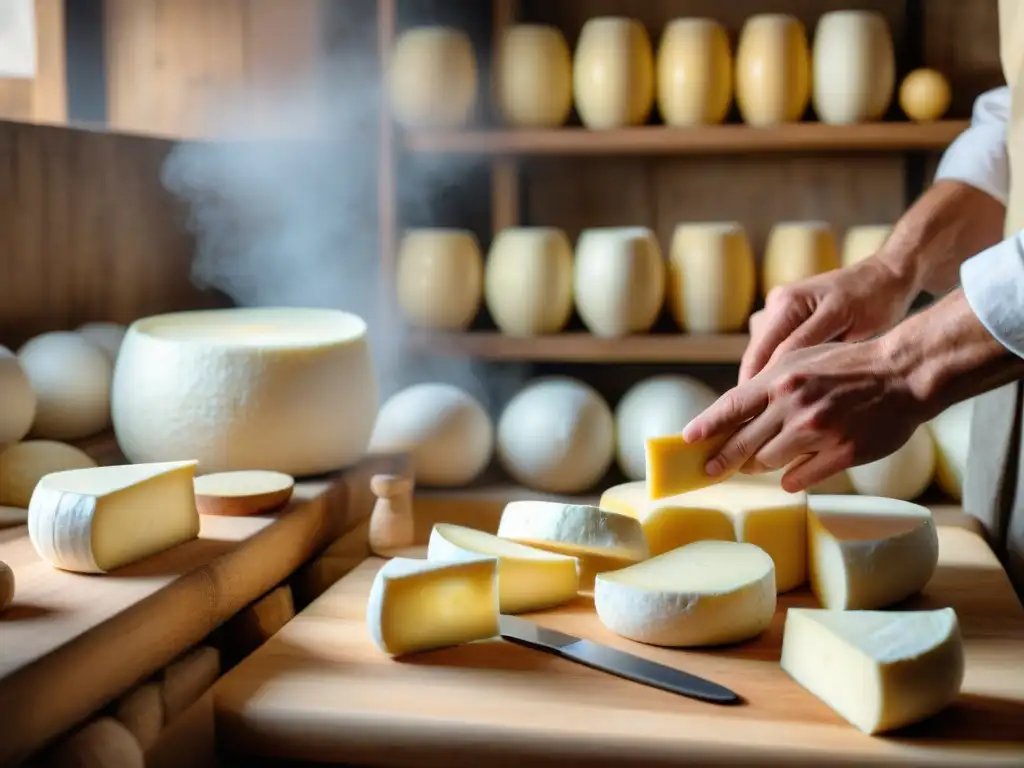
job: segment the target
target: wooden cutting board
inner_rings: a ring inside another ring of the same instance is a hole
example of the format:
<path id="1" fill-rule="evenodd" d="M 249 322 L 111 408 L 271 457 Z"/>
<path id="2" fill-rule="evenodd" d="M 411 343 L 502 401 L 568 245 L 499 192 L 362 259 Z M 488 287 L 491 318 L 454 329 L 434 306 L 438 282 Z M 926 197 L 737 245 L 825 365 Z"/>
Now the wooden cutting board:
<path id="1" fill-rule="evenodd" d="M 232 754 L 375 766 L 589 766 L 691 766 L 708 764 L 802 766 L 876 765 L 939 766 L 1024 765 L 1024 612 L 1000 564 L 980 537 L 963 527 L 940 527 L 941 565 L 925 594 L 913 600 L 913 607 L 953 606 L 958 612 L 968 648 L 964 692 L 956 705 L 929 721 L 887 738 L 862 735 L 786 675 L 778 666 L 785 609 L 815 604 L 806 591 L 783 596 L 774 624 L 761 638 L 741 646 L 712 652 L 658 649 L 619 638 L 603 629 L 588 598 L 556 610 L 531 615 L 538 623 L 608 644 L 697 674 L 732 688 L 748 701 L 738 707 L 718 707 L 648 688 L 539 652 L 498 640 L 427 653 L 400 662 L 384 657 L 371 645 L 363 619 L 370 582 L 383 560 L 367 559 L 214 687 L 219 742 Z"/>

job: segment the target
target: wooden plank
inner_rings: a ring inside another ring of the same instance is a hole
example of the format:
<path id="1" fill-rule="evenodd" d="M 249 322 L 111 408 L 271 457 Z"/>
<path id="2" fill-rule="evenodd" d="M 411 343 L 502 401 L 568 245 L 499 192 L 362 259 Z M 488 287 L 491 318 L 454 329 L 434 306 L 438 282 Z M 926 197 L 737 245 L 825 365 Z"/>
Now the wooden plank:
<path id="1" fill-rule="evenodd" d="M 65 53 L 64 0 L 36 0 L 37 72 L 33 79 L 0 78 L 0 118 L 37 123 L 57 124 L 64 123 L 67 118 L 67 95 Z"/>

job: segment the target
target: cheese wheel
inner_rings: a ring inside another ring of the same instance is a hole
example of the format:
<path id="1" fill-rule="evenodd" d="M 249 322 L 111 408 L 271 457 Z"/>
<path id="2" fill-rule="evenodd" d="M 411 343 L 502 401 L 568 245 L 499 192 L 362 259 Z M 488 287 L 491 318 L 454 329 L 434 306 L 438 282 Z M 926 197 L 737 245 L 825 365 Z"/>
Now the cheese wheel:
<path id="1" fill-rule="evenodd" d="M 422 383 L 404 389 L 390 397 L 380 409 L 370 442 L 370 451 L 377 453 L 406 452 L 410 454 L 414 477 L 417 483 L 430 486 L 453 487 L 470 483 L 485 470 L 493 455 L 495 437 L 493 424 L 486 410 L 473 396 L 455 386 L 443 383 Z"/>
<path id="2" fill-rule="evenodd" d="M 755 299 L 757 278 L 755 259 L 744 229 L 738 222 L 684 223 L 676 227 L 671 244 L 669 261 L 667 295 L 670 310 L 681 330 L 694 333 L 725 333 L 743 331 Z"/>
<path id="3" fill-rule="evenodd" d="M 50 749 L 40 758 L 39 764 L 52 768 L 143 768 L 146 764 L 144 752 L 138 741 L 126 727 L 112 717 L 102 717 L 92 722 Z"/>
<path id="4" fill-rule="evenodd" d="M 645 123 L 653 106 L 655 87 L 655 70 L 653 49 L 647 31 L 640 22 L 631 18 L 606 16 L 589 18 L 582 27 L 576 48 L 573 66 L 573 87 L 576 107 L 584 126 L 593 129 L 609 129 Z"/>
<path id="5" fill-rule="evenodd" d="M 742 27 L 737 46 L 735 68 L 735 97 L 743 122 L 753 126 L 768 126 L 800 120 L 806 110 L 810 95 L 811 63 L 806 31 L 802 22 L 789 14 L 755 14 L 748 18 Z"/>
<path id="6" fill-rule="evenodd" d="M 945 76 L 933 69 L 921 68 L 911 71 L 903 80 L 899 89 L 899 103 L 901 108 L 910 119 L 917 122 L 929 122 L 937 120 L 944 116 L 950 107 L 952 96 L 949 82 Z"/>
<path id="7" fill-rule="evenodd" d="M 927 425 L 920 425 L 905 444 L 888 456 L 873 462 L 849 468 L 847 472 L 857 492 L 869 496 L 879 496 L 910 501 L 921 496 L 934 479 L 936 466 L 935 446 Z"/>
<path id="8" fill-rule="evenodd" d="M 657 103 L 661 116 L 667 125 L 679 127 L 723 122 L 732 100 L 733 61 L 728 36 L 723 26 L 715 20 L 706 18 L 681 18 L 670 21 L 662 34 L 656 61 Z"/>
<path id="9" fill-rule="evenodd" d="M 840 267 L 839 251 L 834 233 L 828 223 L 819 221 L 788 221 L 778 223 L 769 231 L 762 267 L 762 287 L 765 297 L 773 288 L 801 281 L 808 278 Z"/>
<path id="10" fill-rule="evenodd" d="M 876 224 L 872 225 L 861 225 L 852 227 L 847 230 L 844 236 L 841 255 L 841 262 L 843 267 L 851 266 L 875 255 L 881 248 L 892 232 L 892 225 L 884 224 Z"/>
<path id="11" fill-rule="evenodd" d="M 76 440 L 94 435 L 108 428 L 111 420 L 110 406 L 112 366 L 104 352 L 77 334 L 69 332 L 52 332 L 35 337 L 18 350 L 18 357 L 37 397 L 37 406 L 31 436 L 56 440 Z"/>
<path id="12" fill-rule="evenodd" d="M 231 516 L 258 515 L 278 509 L 287 504 L 293 493 L 295 479 L 284 473 L 253 470 L 204 475 L 195 479 L 194 485 L 197 508 L 200 514 Z"/>
<path id="13" fill-rule="evenodd" d="M 197 459 L 202 474 L 243 469 L 273 470 L 300 477 L 337 470 L 359 461 L 367 447 L 378 405 L 378 392 L 369 354 L 366 323 L 355 315 L 328 309 L 246 308 L 168 314 L 139 320 L 130 327 L 118 358 L 112 393 L 113 421 L 119 445 L 127 459 L 135 463 Z"/>
<path id="14" fill-rule="evenodd" d="M 657 319 L 664 302 L 666 278 L 666 267 L 659 244 L 652 231 L 645 227 L 611 227 L 586 229 L 581 233 L 577 242 L 573 277 L 576 308 L 585 325 L 595 336 L 616 337 L 648 331 Z"/>
<path id="15" fill-rule="evenodd" d="M 535 490 L 553 493 L 580 493 L 594 486 L 607 471 L 614 458 L 614 419 L 609 406 L 593 388 L 582 382 L 566 377 L 549 377 L 535 380 L 522 389 L 506 406 L 499 420 L 497 432 L 497 454 L 502 467 L 516 482 Z"/>
<path id="16" fill-rule="evenodd" d="M 819 120 L 827 124 L 851 124 L 882 119 L 891 104 L 895 85 L 896 64 L 892 35 L 886 18 L 876 11 L 843 10 L 827 12 L 818 20 L 813 43 L 812 103 Z"/>
<path id="17" fill-rule="evenodd" d="M 470 231 L 436 228 L 426 228 L 407 232 L 401 240 L 397 262 L 397 296 L 399 305 L 407 322 L 414 327 L 437 330 L 457 331 L 467 329 L 478 313 L 483 294 L 484 263 L 476 237 Z"/>
<path id="18" fill-rule="evenodd" d="M 971 428 L 975 399 L 972 398 L 953 405 L 931 420 L 927 425 L 935 444 L 936 454 L 936 466 L 935 479 L 942 491 L 958 502 L 962 500 L 964 480 L 970 448 Z"/>
<path id="19" fill-rule="evenodd" d="M 14 572 L 7 564 L 0 561 L 0 614 L 12 603 L 15 592 L 16 585 Z"/>
<path id="20" fill-rule="evenodd" d="M 688 423 L 718 399 L 717 393 L 701 381 L 685 375 L 663 375 L 646 379 L 631 386 L 615 408 L 616 459 L 619 467 L 627 478 L 641 481 L 646 475 L 646 442 L 648 438 L 681 432 Z"/>
<path id="21" fill-rule="evenodd" d="M 485 297 L 488 311 L 501 332 L 511 336 L 526 337 L 557 332 L 563 329 L 573 312 L 573 248 L 564 230 L 548 227 L 514 227 L 501 230 L 493 241 L 488 256 L 485 275 Z"/>
<path id="22" fill-rule="evenodd" d="M 58 442 L 33 440 L 14 445 L 0 453 L 0 505 L 28 509 L 34 489 L 42 477 L 55 472 L 96 467 L 96 461 L 76 447 Z"/>
<path id="23" fill-rule="evenodd" d="M 37 400 L 30 381 L 17 356 L 5 347 L 0 346 L 0 449 L 7 445 L 18 442 L 28 434 L 31 428 L 36 414 Z"/>
<path id="24" fill-rule="evenodd" d="M 813 494 L 821 494 L 834 495 L 856 493 L 847 472 L 843 470 L 808 488 L 806 493 Z M 750 475 L 744 474 L 743 478 L 748 481 L 755 482 L 765 482 L 778 487 L 788 468 Z"/>
<path id="25" fill-rule="evenodd" d="M 565 123 L 572 109 L 573 86 L 572 75 L 572 55 L 564 34 L 556 26 L 536 24 L 516 24 L 504 27 L 499 41 L 494 84 L 499 108 L 506 124 L 517 127 L 557 127 Z"/>
<path id="26" fill-rule="evenodd" d="M 604 510 L 594 506 L 545 501 L 516 501 L 505 505 L 497 531 L 498 536 L 523 544 L 573 556 L 596 556 L 628 562 L 638 562 L 649 557 L 649 548 L 641 526 L 635 518 Z"/>
<path id="27" fill-rule="evenodd" d="M 116 361 L 122 343 L 127 330 L 125 326 L 116 323 L 104 322 L 85 323 L 77 329 L 77 333 L 96 346 L 104 352 L 112 364 Z"/>
<path id="28" fill-rule="evenodd" d="M 23 508 L 8 506 L 0 506 L 0 529 L 19 526 L 25 524 L 27 521 L 28 512 L 27 508 Z"/>
<path id="29" fill-rule="evenodd" d="M 469 119 L 475 104 L 478 84 L 477 62 L 471 40 L 462 30 L 441 26 L 427 26 L 404 31 L 395 41 L 390 64 L 390 94 L 393 113 L 398 122 L 407 127 L 434 128 L 454 128 L 464 125 Z"/>

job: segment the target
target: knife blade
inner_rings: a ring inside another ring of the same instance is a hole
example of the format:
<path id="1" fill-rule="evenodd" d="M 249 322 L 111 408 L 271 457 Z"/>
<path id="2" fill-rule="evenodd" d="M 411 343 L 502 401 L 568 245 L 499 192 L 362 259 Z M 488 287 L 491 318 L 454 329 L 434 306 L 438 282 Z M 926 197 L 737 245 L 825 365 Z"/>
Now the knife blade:
<path id="1" fill-rule="evenodd" d="M 592 668 L 652 687 L 687 697 L 718 704 L 739 704 L 743 699 L 728 688 L 688 673 L 604 645 L 547 628 L 516 616 L 502 615 L 499 620 L 500 633 L 503 638 L 517 644 L 554 654 Z"/>

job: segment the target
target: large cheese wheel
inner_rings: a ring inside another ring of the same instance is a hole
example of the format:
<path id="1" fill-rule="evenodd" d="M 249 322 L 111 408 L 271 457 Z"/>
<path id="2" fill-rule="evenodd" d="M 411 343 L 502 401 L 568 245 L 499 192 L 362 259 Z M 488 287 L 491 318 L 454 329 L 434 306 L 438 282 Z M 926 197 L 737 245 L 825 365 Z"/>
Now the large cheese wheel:
<path id="1" fill-rule="evenodd" d="M 18 350 L 19 361 L 30 382 L 37 399 L 37 404 L 31 434 L 35 437 L 57 440 L 77 440 L 94 435 L 107 429 L 110 424 L 110 401 L 112 366 L 105 353 L 78 334 L 70 332 L 50 332 L 33 338 Z"/>
<path id="2" fill-rule="evenodd" d="M 735 69 L 735 97 L 743 121 L 754 126 L 768 126 L 800 120 L 806 109 L 810 95 L 811 64 L 806 32 L 802 23 L 795 17 L 785 14 L 768 13 L 751 16 L 743 25 L 737 46 Z"/>
<path id="3" fill-rule="evenodd" d="M 459 127 L 467 122 L 475 104 L 478 79 L 476 59 L 471 40 L 464 31 L 443 26 L 428 26 L 408 30 L 397 37 L 391 59 L 390 90 L 393 113 L 398 121 L 408 127 L 447 128 Z"/>
<path id="4" fill-rule="evenodd" d="M 482 299 L 484 267 L 481 252 L 475 234 L 465 230 L 436 228 L 410 230 L 404 235 L 400 244 L 397 262 L 397 298 L 404 316 L 411 326 L 420 328 L 451 331 L 464 330 L 474 321 Z"/>
<path id="5" fill-rule="evenodd" d="M 918 498 L 928 487 L 934 478 L 936 466 L 936 453 L 932 437 L 926 425 L 921 425 L 904 445 L 890 455 L 871 463 L 849 468 L 847 472 L 857 492 L 862 495 L 886 497 L 908 501 Z"/>
<path id="6" fill-rule="evenodd" d="M 657 318 L 665 299 L 666 267 L 659 244 L 651 230 L 644 227 L 610 227 L 583 230 L 577 242 L 574 269 L 574 291 L 576 307 L 584 323 L 593 334 L 604 337 L 614 337 L 648 331 Z"/>
<path id="7" fill-rule="evenodd" d="M 500 231 L 491 245 L 485 272 L 485 297 L 488 310 L 499 329 L 505 334 L 522 337 L 558 332 L 566 325 L 573 311 L 573 247 L 563 230 L 550 227 L 513 227 Z"/>
<path id="8" fill-rule="evenodd" d="M 352 314 L 328 309 L 249 308 L 175 313 L 138 320 L 129 328 L 117 362 L 112 395 L 113 421 L 118 442 L 127 459 L 135 463 L 197 459 L 200 474 L 243 469 L 273 470 L 300 477 L 336 470 L 358 461 L 367 447 L 378 406 L 378 392 L 371 365 L 365 321 Z"/>
<path id="9" fill-rule="evenodd" d="M 812 101 L 816 113 L 821 122 L 829 124 L 850 124 L 877 120 L 883 117 L 892 101 L 896 68 L 893 42 L 887 19 L 876 11 L 842 10 L 823 13 L 815 32 L 813 50 Z"/>
<path id="10" fill-rule="evenodd" d="M 850 227 L 845 233 L 842 247 L 841 262 L 843 267 L 850 266 L 866 259 L 876 254 L 892 233 L 892 225 L 884 224 L 874 224 Z"/>
<path id="11" fill-rule="evenodd" d="M 615 410 L 616 442 L 616 458 L 621 471 L 629 480 L 643 480 L 646 475 L 646 456 L 645 441 L 649 438 L 681 432 L 688 423 L 717 400 L 718 394 L 704 383 L 691 377 L 680 375 L 663 375 L 649 378 L 632 386 L 619 402 Z"/>
<path id="12" fill-rule="evenodd" d="M 949 109 L 952 97 L 949 81 L 939 72 L 933 69 L 922 68 L 911 71 L 903 80 L 899 89 L 899 99 L 900 107 L 911 120 L 918 122 L 930 122 L 941 118 Z"/>
<path id="13" fill-rule="evenodd" d="M 584 126 L 593 129 L 604 129 L 643 124 L 647 119 L 654 103 L 655 80 L 654 54 L 650 39 L 644 26 L 635 19 L 609 16 L 591 18 L 583 25 L 576 47 L 573 69 L 573 82 L 576 107 Z"/>
<path id="14" fill-rule="evenodd" d="M 36 411 L 37 399 L 29 379 L 18 358 L 7 347 L 0 346 L 0 451 L 6 445 L 18 442 L 28 433 L 32 426 Z"/>
<path id="15" fill-rule="evenodd" d="M 469 483 L 486 468 L 493 454 L 494 442 L 494 428 L 488 413 L 476 399 L 457 387 L 443 383 L 422 383 L 407 388 L 390 397 L 380 409 L 370 443 L 371 451 L 383 453 L 410 452 L 415 479 L 418 483 L 435 486 L 457 486 Z"/>
<path id="16" fill-rule="evenodd" d="M 665 28 L 658 49 L 656 64 L 656 94 L 659 111 L 665 123 L 671 126 L 684 126 L 721 123 L 725 118 L 732 100 L 733 64 L 728 36 L 723 26 L 711 18 L 679 18 L 671 21 Z"/>
<path id="17" fill-rule="evenodd" d="M 971 428 L 975 399 L 972 398 L 953 405 L 938 415 L 927 424 L 935 443 L 936 451 L 936 470 L 935 479 L 940 488 L 953 499 L 958 502 L 962 500 L 963 486 L 970 446 Z"/>
<path id="18" fill-rule="evenodd" d="M 499 420 L 497 434 L 498 460 L 515 481 L 532 489 L 552 493 L 578 493 L 590 489 L 606 473 L 614 457 L 614 420 L 609 406 L 595 390 L 583 382 L 566 377 L 550 377 L 534 380 L 509 402 Z"/>
<path id="19" fill-rule="evenodd" d="M 517 24 L 504 27 L 499 42 L 494 84 L 499 108 L 504 120 L 508 125 L 520 127 L 555 127 L 564 124 L 571 112 L 573 91 L 572 76 L 572 54 L 562 31 L 555 26 L 536 24 Z"/>
<path id="20" fill-rule="evenodd" d="M 744 329 L 756 294 L 756 267 L 753 253 L 742 225 L 735 222 L 684 223 L 676 228 L 671 242 L 667 296 L 670 310 L 682 330 L 697 333 L 718 333 L 735 332 Z"/>
<path id="21" fill-rule="evenodd" d="M 42 477 L 55 472 L 96 467 L 96 462 L 84 452 L 75 446 L 49 440 L 29 440 L 9 447 L 0 454 L 0 505 L 27 509 L 36 486 Z"/>
<path id="22" fill-rule="evenodd" d="M 797 282 L 840 267 L 840 258 L 835 236 L 829 224 L 821 221 L 779 222 L 769 232 L 762 267 L 762 287 L 765 297 L 773 288 Z"/>

